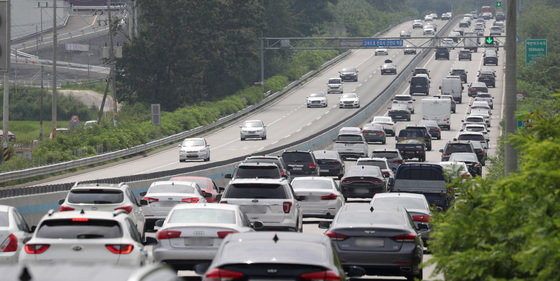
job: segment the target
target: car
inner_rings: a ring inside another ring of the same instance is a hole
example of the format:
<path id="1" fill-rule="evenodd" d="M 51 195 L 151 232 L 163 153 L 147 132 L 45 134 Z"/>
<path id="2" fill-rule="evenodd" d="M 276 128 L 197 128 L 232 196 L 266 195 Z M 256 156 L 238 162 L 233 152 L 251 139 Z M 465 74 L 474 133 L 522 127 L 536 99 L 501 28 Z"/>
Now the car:
<path id="1" fill-rule="evenodd" d="M 341 78 L 337 77 L 335 78 L 329 78 L 327 84 L 327 94 L 335 93 L 342 94 L 343 92 L 343 82 Z"/>
<path id="2" fill-rule="evenodd" d="M 393 119 L 394 120 L 403 120 L 410 121 L 411 119 L 411 113 L 408 106 L 406 104 L 398 103 L 392 103 L 390 108 L 389 106 L 388 110 L 387 115 Z"/>
<path id="3" fill-rule="evenodd" d="M 431 151 L 432 147 L 432 136 L 431 136 L 427 127 L 422 125 L 407 125 L 403 131 L 402 129 L 399 133 L 398 140 L 402 140 L 403 136 L 402 137 L 401 132 L 405 132 L 406 133 L 406 137 L 404 138 L 411 139 L 417 139 L 422 140 L 426 143 L 427 149 L 427 150 Z"/>
<path id="4" fill-rule="evenodd" d="M 444 177 L 445 177 L 447 182 L 452 182 L 456 179 L 458 178 L 467 179 L 472 177 L 469 171 L 467 166 L 464 162 L 460 162 L 442 161 L 443 162 L 439 162 L 439 164 L 443 169 L 444 173 Z"/>
<path id="5" fill-rule="evenodd" d="M 358 80 L 358 70 L 354 67 L 347 67 L 349 68 L 344 68 L 340 71 L 339 72 L 340 77 L 344 83 L 345 80 L 346 81 L 352 81 L 357 82 Z"/>
<path id="6" fill-rule="evenodd" d="M 449 48 L 453 48 L 455 44 L 453 43 L 455 43 L 453 39 L 451 38 L 445 38 L 441 40 L 441 42 L 440 46 L 443 47 Z"/>
<path id="7" fill-rule="evenodd" d="M 18 210 L 18 209 L 12 206 L 4 205 L 0 205 L 0 264 L 11 264 L 13 265 L 18 263 L 20 253 L 24 247 L 26 241 L 31 238 L 33 232 L 27 223 L 25 219 Z"/>
<path id="8" fill-rule="evenodd" d="M 367 123 L 363 125 L 362 129 L 362 133 L 367 143 L 378 142 L 382 144 L 386 144 L 386 136 L 384 127 L 381 124 Z"/>
<path id="9" fill-rule="evenodd" d="M 491 87 L 495 88 L 496 86 L 496 81 L 495 83 L 496 77 L 495 72 L 491 70 L 487 69 L 481 69 L 477 75 L 477 81 L 485 83 L 488 86 L 486 87 Z"/>
<path id="10" fill-rule="evenodd" d="M 466 124 L 461 130 L 461 132 L 478 132 L 483 134 L 487 142 L 489 142 L 490 138 L 489 133 L 490 132 L 485 125 L 479 124 Z"/>
<path id="11" fill-rule="evenodd" d="M 382 148 L 384 149 L 374 149 L 371 154 L 372 159 L 373 158 L 386 158 L 389 165 L 392 170 L 395 171 L 404 161 L 398 149 Z"/>
<path id="12" fill-rule="evenodd" d="M 493 108 L 493 98 L 491 94 L 483 92 L 479 93 L 478 93 L 474 99 L 474 101 L 486 101 L 492 110 Z"/>
<path id="13" fill-rule="evenodd" d="M 227 173 L 223 177 L 234 180 L 240 178 L 267 178 L 280 179 L 284 179 L 287 177 L 282 175 L 282 169 L 274 163 L 266 162 L 255 162 L 242 162 L 235 167 L 233 174 Z"/>
<path id="14" fill-rule="evenodd" d="M 464 87 L 462 84 L 462 80 L 460 76 L 456 75 L 450 75 L 442 79 L 441 85 L 439 86 L 440 92 L 440 94 L 445 95 L 449 95 L 453 96 L 454 100 L 459 103 L 462 103 L 462 95 Z"/>
<path id="15" fill-rule="evenodd" d="M 462 34 L 456 31 L 451 31 L 448 36 L 455 42 L 453 43 L 457 43 L 461 40 Z"/>
<path id="16" fill-rule="evenodd" d="M 358 129 L 354 132 L 345 132 L 341 130 L 335 139 L 332 149 L 338 152 L 342 159 L 354 158 L 365 157 L 368 155 L 368 144 L 363 134 L 362 135 L 362 130 L 358 127 L 348 127 L 347 128 Z"/>
<path id="17" fill-rule="evenodd" d="M 388 186 L 391 187 L 394 183 L 394 174 L 386 158 L 359 158 L 356 163 L 357 166 L 363 165 L 366 166 L 376 166 L 380 168 L 382 173 L 384 177 L 387 181 Z"/>
<path id="18" fill-rule="evenodd" d="M 210 263 L 215 256 L 218 248 L 226 236 L 236 233 L 252 232 L 262 226 L 262 222 L 250 222 L 245 213 L 242 212 L 240 206 L 231 204 L 180 204 L 174 206 L 165 219 L 157 221 L 156 225 L 160 227 L 156 235 L 158 243 L 153 246 L 153 255 L 155 260 L 166 264 L 177 270 L 192 270 L 196 264 L 205 263 Z"/>
<path id="19" fill-rule="evenodd" d="M 98 124 L 97 121 L 98 120 L 89 120 L 84 123 L 84 128 L 89 128 L 93 127 Z"/>
<path id="20" fill-rule="evenodd" d="M 469 115 L 463 120 L 460 121 L 463 123 L 463 127 L 467 125 L 468 124 L 482 124 L 488 128 L 487 123 L 484 117 L 483 116 L 473 115 Z"/>
<path id="21" fill-rule="evenodd" d="M 243 141 L 249 138 L 258 138 L 262 140 L 266 140 L 267 136 L 266 127 L 263 121 L 261 120 L 248 120 L 238 127 L 240 127 L 240 137 L 241 141 Z"/>
<path id="22" fill-rule="evenodd" d="M 485 28 L 483 24 L 477 24 L 474 29 L 474 32 L 477 33 L 478 36 L 484 36 L 484 32 Z"/>
<path id="23" fill-rule="evenodd" d="M 436 31 L 437 33 L 437 24 L 434 22 L 430 22 L 426 24 L 425 23 L 424 28 L 429 27 L 433 28 L 435 33 Z"/>
<path id="24" fill-rule="evenodd" d="M 468 28 L 470 25 L 470 21 L 469 21 L 465 19 L 461 20 L 459 23 L 459 27 L 464 27 Z"/>
<path id="25" fill-rule="evenodd" d="M 483 65 L 485 65 L 485 66 L 489 64 L 498 65 L 498 56 L 496 50 L 492 49 L 487 49 L 484 51 L 483 58 Z"/>
<path id="26" fill-rule="evenodd" d="M 430 70 L 427 68 L 416 67 L 412 72 L 412 76 L 417 76 L 415 75 L 423 74 L 428 76 L 429 79 L 430 75 Z"/>
<path id="27" fill-rule="evenodd" d="M 382 208 L 376 209 L 364 204 L 347 204 L 339 212 L 332 222 L 325 221 L 319 224 L 319 228 L 328 228 L 326 235 L 330 237 L 335 250 L 338 254 L 340 260 L 344 261 L 343 266 L 347 270 L 353 267 L 358 267 L 363 269 L 367 275 L 381 275 L 404 276 L 409 280 L 422 280 L 423 276 L 421 265 L 423 258 L 423 250 L 424 246 L 419 230 L 415 225 L 406 210 L 402 208 Z"/>
<path id="28" fill-rule="evenodd" d="M 441 161 L 449 161 L 449 158 L 452 153 L 461 152 L 466 152 L 475 153 L 474 149 L 471 142 L 469 141 L 461 141 L 455 140 L 453 141 L 448 141 L 445 146 L 444 149 L 440 149 L 441 154 L 442 153 L 441 157 Z"/>
<path id="29" fill-rule="evenodd" d="M 220 187 L 218 187 L 214 180 L 208 177 L 192 176 L 179 176 L 177 177 L 173 177 L 168 180 L 171 181 L 182 181 L 193 182 L 197 184 L 200 188 L 202 192 L 202 194 L 205 198 L 208 203 L 213 203 L 219 201 Z M 205 195 L 209 193 L 211 195 Z"/>
<path id="30" fill-rule="evenodd" d="M 396 150 L 397 148 L 404 159 L 410 159 L 417 158 L 420 163 L 426 161 L 426 144 L 424 141 L 416 139 L 405 139 L 403 140 L 397 140 L 396 145 Z"/>
<path id="31" fill-rule="evenodd" d="M 429 15 L 425 15 L 424 20 L 424 21 L 428 22 L 429 21 L 433 21 L 433 15 L 431 14 L 427 14 Z"/>
<path id="32" fill-rule="evenodd" d="M 319 170 L 314 154 L 310 151 L 291 150 L 282 152 L 281 157 L 285 164 L 287 169 L 290 173 L 290 177 L 303 176 L 312 176 L 319 175 Z"/>
<path id="33" fill-rule="evenodd" d="M 414 46 L 410 45 L 406 45 L 406 46 L 403 51 L 404 55 L 416 55 L 417 53 L 416 48 Z"/>
<path id="34" fill-rule="evenodd" d="M 188 160 L 198 159 L 202 159 L 204 161 L 210 161 L 210 146 L 204 138 L 186 138 L 179 146 L 179 162 L 184 162 Z"/>
<path id="35" fill-rule="evenodd" d="M 458 140 L 475 142 L 476 141 L 481 143 L 484 149 L 488 149 L 488 143 L 485 136 L 484 136 L 482 132 L 465 131 L 461 131 L 458 135 L 456 139 Z"/>
<path id="36" fill-rule="evenodd" d="M 359 97 L 357 93 L 343 93 L 339 100 L 339 108 L 359 108 L 360 106 L 360 101 Z"/>
<path id="37" fill-rule="evenodd" d="M 378 48 L 380 49 L 376 49 L 374 53 L 375 56 L 383 56 L 388 55 L 388 50 L 383 48 Z"/>
<path id="38" fill-rule="evenodd" d="M 387 135 L 394 136 L 395 134 L 394 123 L 391 117 L 389 116 L 374 116 L 371 123 L 374 124 L 379 124 L 383 125 L 384 130 Z"/>
<path id="39" fill-rule="evenodd" d="M 503 32 L 502 27 L 498 26 L 493 26 L 491 27 L 490 28 L 490 32 L 489 36 L 501 36 L 502 32 Z"/>
<path id="40" fill-rule="evenodd" d="M 453 32 L 456 32 L 460 34 L 460 36 L 463 36 L 464 32 L 464 29 L 459 27 L 454 29 L 453 28 Z"/>
<path id="41" fill-rule="evenodd" d="M 449 60 L 449 49 L 444 47 L 437 47 L 435 50 L 435 58 L 436 60 L 443 59 Z"/>
<path id="42" fill-rule="evenodd" d="M 432 137 L 438 140 L 441 140 L 441 129 L 439 126 L 437 121 L 435 120 L 430 120 L 422 119 L 424 120 L 419 120 L 418 125 L 418 126 L 422 126 L 427 127 L 429 132 Z"/>
<path id="43" fill-rule="evenodd" d="M 103 211 L 112 212 L 121 209 L 128 212 L 138 231 L 143 237 L 146 229 L 146 220 L 141 204 L 126 183 L 113 184 L 89 183 L 84 183 L 76 182 L 72 187 L 64 199 L 59 200 L 59 211 L 63 212 L 68 211 L 80 210 L 89 211 Z"/>
<path id="44" fill-rule="evenodd" d="M 472 144 L 478 159 L 482 166 L 485 166 L 485 161 L 487 157 L 487 149 L 484 148 L 481 142 L 477 141 L 471 141 Z"/>
<path id="45" fill-rule="evenodd" d="M 429 95 L 430 84 L 430 80 L 428 75 L 426 74 L 417 74 L 413 76 L 412 76 L 410 81 L 409 94 L 412 95 L 415 93 L 422 93 L 427 96 L 428 95 Z"/>
<path id="46" fill-rule="evenodd" d="M 412 29 L 413 27 L 413 29 L 420 28 L 422 29 L 423 27 L 423 21 L 421 19 L 417 19 L 413 21 Z"/>
<path id="47" fill-rule="evenodd" d="M 388 74 L 397 74 L 397 69 L 396 64 L 394 64 L 392 60 L 388 59 L 384 61 L 384 62 L 380 68 L 381 68 L 381 75 Z"/>
<path id="48" fill-rule="evenodd" d="M 485 109 L 491 116 L 492 112 L 492 109 L 488 103 L 487 101 L 477 100 L 473 100 L 470 106 L 469 105 L 468 115 L 474 109 Z"/>
<path id="49" fill-rule="evenodd" d="M 475 97 L 480 93 L 488 93 L 488 89 L 485 82 L 471 82 L 469 86 L 468 87 L 468 96 L 471 97 Z"/>
<path id="50" fill-rule="evenodd" d="M 423 31 L 423 35 L 435 35 L 435 29 L 434 27 L 430 25 L 426 25 L 425 27 L 424 25 Z"/>
<path id="51" fill-rule="evenodd" d="M 408 109 L 412 115 L 413 113 L 414 115 L 414 103 L 412 103 L 416 100 L 411 96 L 413 95 L 405 94 L 398 94 L 394 96 L 392 100 L 392 104 L 406 104 Z"/>
<path id="52" fill-rule="evenodd" d="M 344 175 L 345 169 L 345 165 L 344 161 L 338 152 L 333 150 L 317 150 L 312 152 L 319 168 L 319 176 L 334 176 L 340 179 Z"/>
<path id="53" fill-rule="evenodd" d="M 69 134 L 71 131 L 71 129 L 67 128 L 57 128 L 55 130 L 57 135 L 58 134 Z"/>
<path id="54" fill-rule="evenodd" d="M 243 162 L 248 163 L 252 162 L 255 163 L 274 163 L 280 169 L 280 173 L 282 177 L 284 177 L 288 179 L 288 181 L 291 181 L 291 175 L 289 170 L 288 172 L 287 166 L 283 159 L 279 156 L 273 155 L 252 155 L 254 156 L 249 156 L 244 159 Z"/>
<path id="55" fill-rule="evenodd" d="M 505 19 L 505 14 L 502 12 L 496 12 L 496 16 L 495 17 L 496 21 L 504 21 Z"/>
<path id="56" fill-rule="evenodd" d="M 411 36 L 411 32 L 408 30 L 402 30 L 400 33 L 400 38 L 410 38 Z"/>
<path id="57" fill-rule="evenodd" d="M 345 199 L 334 179 L 329 177 L 297 177 L 291 183 L 292 187 L 301 207 L 304 217 L 333 218 L 341 207 L 345 204 Z"/>
<path id="58" fill-rule="evenodd" d="M 315 92 L 317 93 L 312 93 L 306 98 L 306 102 L 307 108 L 316 107 L 327 107 L 328 105 L 328 101 L 326 95 L 322 92 Z"/>
<path id="59" fill-rule="evenodd" d="M 126 211 L 121 209 L 114 212 L 85 210 L 76 211 L 56 212 L 51 209 L 41 218 L 31 239 L 25 244 L 24 251 L 20 251 L 20 263 L 27 264 L 42 262 L 69 262 L 89 264 L 98 263 L 137 266 L 142 266 L 153 262 L 152 255 L 146 245 L 154 244 L 154 238 L 147 238 L 147 242 L 143 242 L 142 235 L 137 230 L 134 223 Z"/>
<path id="60" fill-rule="evenodd" d="M 220 204 L 228 204 L 239 205 L 241 209 L 247 216 L 251 222 L 259 221 L 263 223 L 261 230 L 272 231 L 290 231 L 301 232 L 303 227 L 302 211 L 298 201 L 289 182 L 283 179 L 237 179 L 230 181 L 221 197 Z"/>
<path id="61" fill-rule="evenodd" d="M 452 13 L 450 12 L 445 12 L 447 13 L 442 13 L 441 18 L 443 20 L 450 20 L 452 16 Z"/>
<path id="62" fill-rule="evenodd" d="M 272 274 L 274 279 L 289 280 L 322 280 L 343 281 L 347 280 L 346 273 L 328 236 L 317 234 L 277 232 L 253 232 L 251 233 L 237 233 L 227 236 L 219 248 L 215 258 L 209 266 L 202 266 L 195 272 L 202 276 L 202 281 L 230 280 L 256 280 L 269 279 Z M 349 276 L 357 276 L 363 274 L 363 270 L 347 269 Z"/>
<path id="63" fill-rule="evenodd" d="M 401 207 L 406 210 L 414 222 L 415 226 L 420 231 L 418 231 L 422 238 L 424 244 L 425 246 L 430 238 L 430 233 L 432 226 L 430 222 L 432 215 L 430 206 L 424 194 L 400 192 L 390 193 L 379 193 L 373 196 L 370 204 L 375 210 L 382 209 L 391 209 Z M 426 227 L 420 227 L 421 224 L 425 224 Z"/>
<path id="64" fill-rule="evenodd" d="M 475 108 L 470 110 L 469 115 L 477 116 L 481 116 L 484 117 L 485 122 L 487 126 L 487 127 L 491 127 L 491 116 L 490 111 L 482 108 Z"/>
<path id="65" fill-rule="evenodd" d="M 473 152 L 455 152 L 450 155 L 449 160 L 449 161 L 454 162 L 464 162 L 467 166 L 470 173 L 472 177 L 478 176 L 482 176 L 482 166 L 478 159 L 478 156 Z"/>
<path id="66" fill-rule="evenodd" d="M 8 141 L 14 141 L 15 143 L 16 139 L 16 135 L 10 131 L 8 131 L 7 134 Z M 3 141 L 3 136 L 4 132 L 1 128 L 0 130 L 0 141 Z"/>
<path id="67" fill-rule="evenodd" d="M 173 207 L 178 204 L 185 204 L 206 203 L 205 195 L 210 198 L 211 194 L 202 195 L 202 190 L 195 182 L 177 181 L 154 181 L 150 186 L 146 192 L 141 192 L 140 195 L 144 196 L 141 202 L 146 219 L 146 230 L 154 230 L 155 222 L 165 218 Z"/>
<path id="68" fill-rule="evenodd" d="M 464 69 L 455 68 L 450 71 L 449 75 L 454 76 L 459 76 L 461 79 L 462 83 L 467 83 L 468 76 L 467 75 L 468 73 L 469 72 Z"/>
<path id="69" fill-rule="evenodd" d="M 346 200 L 351 197 L 364 198 L 371 198 L 376 193 L 388 192 L 388 184 L 379 167 L 362 165 L 358 166 L 353 166 L 347 167 L 346 171 L 340 182 L 340 189 Z"/>

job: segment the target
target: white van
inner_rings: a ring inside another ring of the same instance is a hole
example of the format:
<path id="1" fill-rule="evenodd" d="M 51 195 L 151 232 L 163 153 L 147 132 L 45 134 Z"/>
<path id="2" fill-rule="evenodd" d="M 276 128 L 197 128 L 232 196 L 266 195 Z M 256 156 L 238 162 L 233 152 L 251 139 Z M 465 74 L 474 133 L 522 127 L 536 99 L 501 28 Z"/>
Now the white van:
<path id="1" fill-rule="evenodd" d="M 429 98 L 422 99 L 422 120 L 435 120 L 441 128 L 445 128 L 450 130 L 451 105 L 451 100 L 449 99 Z"/>
<path id="2" fill-rule="evenodd" d="M 448 76 L 442 80 L 442 84 L 439 88 L 442 95 L 451 95 L 457 103 L 462 103 L 462 93 L 464 88 L 462 84 L 460 76 Z"/>

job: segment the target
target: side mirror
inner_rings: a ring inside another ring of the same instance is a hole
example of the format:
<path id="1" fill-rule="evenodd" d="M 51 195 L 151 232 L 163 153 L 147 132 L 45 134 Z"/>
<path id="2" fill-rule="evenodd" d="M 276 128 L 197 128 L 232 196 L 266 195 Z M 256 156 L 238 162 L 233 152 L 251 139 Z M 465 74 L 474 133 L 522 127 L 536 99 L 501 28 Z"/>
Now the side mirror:
<path id="1" fill-rule="evenodd" d="M 441 89 L 441 86 L 439 86 L 439 89 Z"/>
<path id="2" fill-rule="evenodd" d="M 326 229 L 330 228 L 331 222 L 329 221 L 320 221 L 318 225 L 319 228 L 322 229 Z"/>
<path id="3" fill-rule="evenodd" d="M 25 237 L 22 241 L 23 244 L 25 244 L 30 241 L 32 237 Z"/>
<path id="4" fill-rule="evenodd" d="M 211 198 L 213 195 L 211 193 L 205 192 L 204 195 L 205 198 Z"/>
<path id="5" fill-rule="evenodd" d="M 65 201 L 65 199 L 60 199 L 58 202 L 59 205 L 62 205 Z"/>
<path id="6" fill-rule="evenodd" d="M 255 230 L 260 230 L 264 229 L 264 224 L 260 221 L 254 221 L 250 223 L 252 229 L 253 228 Z"/>
<path id="7" fill-rule="evenodd" d="M 221 200 L 222 194 L 217 194 L 215 198 L 215 201 L 218 202 Z"/>
<path id="8" fill-rule="evenodd" d="M 197 264 L 194 266 L 194 270 L 196 274 L 203 276 L 206 272 L 208 269 L 210 265 L 210 263 L 200 263 L 202 264 Z"/>
<path id="9" fill-rule="evenodd" d="M 144 196 L 148 193 L 146 192 L 140 192 L 139 194 L 140 196 Z"/>
<path id="10" fill-rule="evenodd" d="M 142 244 L 147 245 L 156 245 L 158 242 L 159 241 L 155 238 L 151 237 L 146 237 L 146 241 Z"/>
<path id="11" fill-rule="evenodd" d="M 143 206 L 147 206 L 148 204 L 147 200 L 142 199 L 141 201 L 140 199 L 140 205 Z"/>
<path id="12" fill-rule="evenodd" d="M 37 227 L 38 226 L 33 225 L 30 229 L 30 233 L 34 233 Z"/>
<path id="13" fill-rule="evenodd" d="M 221 193 L 222 192 L 225 190 L 225 187 L 218 187 L 218 189 Z"/>
<path id="14" fill-rule="evenodd" d="M 439 151 L 440 153 L 444 153 L 442 152 L 445 150 L 441 149 Z"/>
<path id="15" fill-rule="evenodd" d="M 228 173 L 229 174 L 225 174 L 224 177 L 225 178 L 232 179 L 232 174 Z"/>
<path id="16" fill-rule="evenodd" d="M 164 220 L 160 219 L 161 220 L 156 220 L 155 225 L 155 226 L 162 227 L 164 222 Z"/>

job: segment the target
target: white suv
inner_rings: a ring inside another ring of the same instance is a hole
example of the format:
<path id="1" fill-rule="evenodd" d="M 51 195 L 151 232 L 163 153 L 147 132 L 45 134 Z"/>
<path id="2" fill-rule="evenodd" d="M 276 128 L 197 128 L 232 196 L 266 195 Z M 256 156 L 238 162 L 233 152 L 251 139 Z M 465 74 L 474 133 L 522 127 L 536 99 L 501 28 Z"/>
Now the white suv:
<path id="1" fill-rule="evenodd" d="M 328 79 L 327 88 L 327 94 L 335 93 L 339 93 L 342 94 L 343 92 L 343 83 L 341 78 L 337 77 L 335 78 L 330 78 Z"/>
<path id="2" fill-rule="evenodd" d="M 298 202 L 291 186 L 285 179 L 262 179 L 235 179 L 230 182 L 223 193 L 220 203 L 232 204 L 239 205 L 241 210 L 245 213 L 251 222 L 260 221 L 263 223 L 263 230 L 274 230 L 303 232 L 303 221 L 301 208 Z"/>
<path id="3" fill-rule="evenodd" d="M 414 103 L 412 103 L 416 100 L 410 95 L 408 94 L 403 94 L 399 95 L 395 95 L 395 96 L 393 99 L 392 103 L 402 104 L 406 104 L 408 109 L 411 113 L 412 114 L 414 114 Z"/>
<path id="4" fill-rule="evenodd" d="M 76 182 L 68 193 L 66 198 L 59 201 L 60 207 L 59 211 L 78 211 L 82 210 L 87 211 L 103 211 L 112 212 L 121 209 L 126 211 L 131 218 L 140 234 L 144 237 L 145 227 L 145 220 L 143 211 L 139 202 L 128 186 L 124 183 L 117 184 L 83 183 Z"/>
<path id="5" fill-rule="evenodd" d="M 134 223 L 123 209 L 114 212 L 94 211 L 79 211 L 57 212 L 50 210 L 40 221 L 32 237 L 25 245 L 24 249 L 20 254 L 20 262 L 24 264 L 38 262 L 44 262 L 57 263 L 62 262 L 85 263 L 103 263 L 107 264 L 141 266 L 153 261 L 151 253 L 145 245 L 158 243 L 154 238 L 148 238 L 149 243 L 143 243 L 141 235 L 136 229 Z"/>
<path id="6" fill-rule="evenodd" d="M 342 159 L 353 158 L 368 157 L 368 144 L 360 130 L 357 132 L 343 132 L 339 133 L 333 145 L 333 150 L 337 151 L 340 155 Z"/>

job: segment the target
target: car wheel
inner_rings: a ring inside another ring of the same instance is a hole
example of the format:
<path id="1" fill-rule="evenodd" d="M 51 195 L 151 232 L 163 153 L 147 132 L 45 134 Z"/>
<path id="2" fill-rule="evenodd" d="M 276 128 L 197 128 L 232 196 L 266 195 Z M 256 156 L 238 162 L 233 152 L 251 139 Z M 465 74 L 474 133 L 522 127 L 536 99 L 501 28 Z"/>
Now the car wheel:
<path id="1" fill-rule="evenodd" d="M 385 138 L 382 142 L 382 144 L 386 144 L 386 140 Z"/>
<path id="2" fill-rule="evenodd" d="M 437 140 L 441 140 L 441 135 L 437 137 Z"/>
<path id="3" fill-rule="evenodd" d="M 425 156 L 420 158 L 419 159 L 420 162 L 425 162 Z"/>
<path id="4" fill-rule="evenodd" d="M 262 140 L 266 140 L 267 139 L 266 135 L 261 138 Z"/>
<path id="5" fill-rule="evenodd" d="M 208 157 L 203 160 L 206 162 L 210 161 L 210 155 L 208 155 Z"/>
<path id="6" fill-rule="evenodd" d="M 409 121 L 411 121 L 411 117 L 409 115 L 406 120 Z"/>
<path id="7" fill-rule="evenodd" d="M 240 140 L 243 141 L 246 139 L 243 137 L 241 137 Z"/>
<path id="8" fill-rule="evenodd" d="M 185 162 L 187 160 L 179 159 L 179 162 Z"/>
<path id="9" fill-rule="evenodd" d="M 423 276 L 422 269 L 419 269 L 420 272 L 417 274 L 408 275 L 406 276 L 407 280 L 407 281 L 422 280 L 423 280 Z"/>

